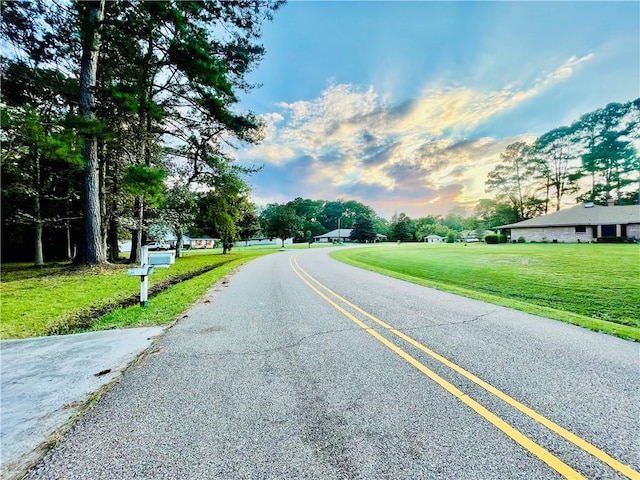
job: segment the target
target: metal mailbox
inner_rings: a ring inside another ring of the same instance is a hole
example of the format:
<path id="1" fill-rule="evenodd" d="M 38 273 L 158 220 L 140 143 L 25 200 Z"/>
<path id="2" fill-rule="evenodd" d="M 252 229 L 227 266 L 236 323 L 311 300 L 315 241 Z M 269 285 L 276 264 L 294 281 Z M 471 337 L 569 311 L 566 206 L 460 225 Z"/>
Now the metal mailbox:
<path id="1" fill-rule="evenodd" d="M 148 276 L 154 274 L 154 268 L 168 268 L 170 265 L 175 263 L 175 252 L 150 253 L 147 246 L 143 246 L 141 249 L 141 266 L 137 268 L 128 269 L 128 276 L 140 276 L 140 304 L 143 308 L 147 306 L 148 292 Z"/>
<path id="2" fill-rule="evenodd" d="M 175 252 L 164 252 L 162 253 L 149 253 L 148 258 L 148 264 L 153 266 L 160 267 L 168 268 L 170 265 L 175 264 Z"/>
<path id="3" fill-rule="evenodd" d="M 154 273 L 154 267 L 149 265 L 144 265 L 144 266 L 137 268 L 128 269 L 128 276 L 145 276 L 150 275 Z"/>

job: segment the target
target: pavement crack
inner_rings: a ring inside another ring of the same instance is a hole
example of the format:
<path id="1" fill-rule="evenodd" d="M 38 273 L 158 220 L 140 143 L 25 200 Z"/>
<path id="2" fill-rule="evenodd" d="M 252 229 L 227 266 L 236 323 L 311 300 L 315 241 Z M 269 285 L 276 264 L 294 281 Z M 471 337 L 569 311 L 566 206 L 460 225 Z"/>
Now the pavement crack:
<path id="1" fill-rule="evenodd" d="M 259 350 L 251 350 L 236 352 L 227 352 L 199 354 L 205 356 L 225 357 L 240 356 L 263 355 L 279 351 L 287 350 L 299 347 L 304 342 L 312 338 L 327 335 L 351 331 L 357 331 L 361 329 L 350 327 L 351 328 L 334 329 L 315 333 L 300 337 L 296 341 L 276 347 Z"/>
<path id="2" fill-rule="evenodd" d="M 491 311 L 477 315 L 470 319 L 466 320 L 451 322 L 436 323 L 419 327 L 408 328 L 404 328 L 403 331 L 408 331 L 421 330 L 428 329 L 436 327 L 457 325 L 468 324 L 473 323 L 479 321 L 483 318 L 496 312 L 498 310 L 493 310 Z"/>

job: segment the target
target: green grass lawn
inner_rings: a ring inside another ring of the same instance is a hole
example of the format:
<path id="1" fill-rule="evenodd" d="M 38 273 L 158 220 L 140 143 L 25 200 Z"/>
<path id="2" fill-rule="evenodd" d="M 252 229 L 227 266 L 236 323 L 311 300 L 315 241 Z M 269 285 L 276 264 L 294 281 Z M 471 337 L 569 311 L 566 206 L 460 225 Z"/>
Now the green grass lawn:
<path id="1" fill-rule="evenodd" d="M 331 253 L 335 258 L 350 264 L 413 282 L 522 310 L 636 340 L 640 340 L 640 245 L 582 244 L 507 244 L 497 245 L 475 244 L 403 244 L 359 249 L 345 249 Z"/>
<path id="2" fill-rule="evenodd" d="M 115 328 L 120 326 L 162 324 L 170 323 L 182 311 L 206 292 L 207 288 L 235 267 L 255 257 L 279 251 L 274 247 L 235 248 L 229 255 L 222 255 L 220 250 L 188 251 L 168 269 L 157 269 L 149 278 L 150 300 L 147 309 L 125 306 L 138 302 L 140 282 L 139 277 L 127 277 L 127 270 L 132 265 L 114 264 L 103 267 L 76 268 L 68 264 L 53 264 L 41 269 L 35 269 L 28 264 L 2 264 L 0 299 L 0 339 L 20 338 L 93 329 Z M 161 291 L 156 295 L 150 295 L 154 290 Z M 174 282 L 180 282 L 169 288 L 165 288 Z"/>

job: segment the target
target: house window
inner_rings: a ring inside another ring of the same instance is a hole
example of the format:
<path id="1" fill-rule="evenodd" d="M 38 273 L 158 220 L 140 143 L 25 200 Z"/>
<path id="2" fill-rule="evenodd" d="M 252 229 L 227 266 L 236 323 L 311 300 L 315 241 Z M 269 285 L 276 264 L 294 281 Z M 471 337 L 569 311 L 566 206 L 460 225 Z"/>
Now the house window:
<path id="1" fill-rule="evenodd" d="M 621 225 L 620 228 L 620 236 L 623 237 L 627 237 L 627 225 Z"/>
<path id="2" fill-rule="evenodd" d="M 575 228 L 575 232 L 578 233 L 586 233 L 586 226 L 576 226 Z"/>

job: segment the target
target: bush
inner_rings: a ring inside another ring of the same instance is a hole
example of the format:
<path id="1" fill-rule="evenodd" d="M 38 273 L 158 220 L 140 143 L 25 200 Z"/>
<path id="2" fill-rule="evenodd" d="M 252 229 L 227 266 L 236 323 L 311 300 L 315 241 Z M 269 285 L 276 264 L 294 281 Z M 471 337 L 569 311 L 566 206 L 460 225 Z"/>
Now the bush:
<path id="1" fill-rule="evenodd" d="M 597 243 L 626 243 L 628 238 L 624 237 L 608 236 L 610 237 L 603 237 L 597 238 Z"/>
<path id="2" fill-rule="evenodd" d="M 505 236 L 498 234 L 489 234 L 484 237 L 484 241 L 488 244 L 491 244 L 506 243 L 507 239 L 506 236 Z"/>
<path id="3" fill-rule="evenodd" d="M 522 236 L 517 239 L 517 243 L 526 243 L 526 239 Z"/>

